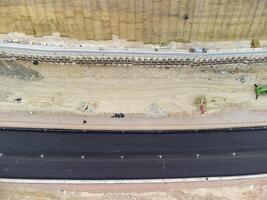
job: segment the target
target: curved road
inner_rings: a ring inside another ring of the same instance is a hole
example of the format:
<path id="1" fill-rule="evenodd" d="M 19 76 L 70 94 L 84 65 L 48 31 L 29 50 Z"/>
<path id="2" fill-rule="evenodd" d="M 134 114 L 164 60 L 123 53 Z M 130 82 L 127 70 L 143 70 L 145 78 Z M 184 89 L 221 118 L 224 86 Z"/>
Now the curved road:
<path id="1" fill-rule="evenodd" d="M 157 51 L 149 50 L 127 49 L 129 50 L 108 49 L 98 50 L 94 49 L 80 48 L 65 48 L 51 47 L 41 46 L 27 45 L 7 43 L 0 43 L 0 52 L 20 54 L 38 55 L 47 56 L 53 56 L 57 55 L 62 56 L 74 56 L 78 57 L 81 56 L 116 57 L 147 57 L 152 58 L 150 57 L 157 58 L 209 58 L 240 57 L 248 57 L 263 56 L 267 55 L 267 49 L 262 49 L 235 51 L 232 50 L 228 51 L 211 51 L 207 53 L 190 53 L 185 51 L 161 50 Z"/>
<path id="2" fill-rule="evenodd" d="M 0 129 L 0 178 L 50 179 L 79 179 L 98 180 L 109 179 L 113 180 L 120 179 L 147 179 L 178 178 L 201 177 L 243 175 L 267 173 L 267 129 L 263 128 L 228 129 L 214 130 L 188 131 L 87 131 L 65 130 L 21 129 Z"/>

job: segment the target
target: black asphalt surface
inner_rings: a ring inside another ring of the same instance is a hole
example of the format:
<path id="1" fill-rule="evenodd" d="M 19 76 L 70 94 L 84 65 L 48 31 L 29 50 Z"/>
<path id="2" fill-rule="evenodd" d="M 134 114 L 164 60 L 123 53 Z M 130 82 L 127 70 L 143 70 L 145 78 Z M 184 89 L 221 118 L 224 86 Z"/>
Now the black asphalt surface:
<path id="1" fill-rule="evenodd" d="M 113 179 L 145 179 L 168 178 L 183 178 L 221 176 L 243 175 L 267 173 L 267 129 L 263 128 L 224 129 L 218 130 L 186 131 L 88 131 L 62 130 L 20 129 L 0 129 L 0 178 L 52 179 L 86 179 L 90 180 Z"/>

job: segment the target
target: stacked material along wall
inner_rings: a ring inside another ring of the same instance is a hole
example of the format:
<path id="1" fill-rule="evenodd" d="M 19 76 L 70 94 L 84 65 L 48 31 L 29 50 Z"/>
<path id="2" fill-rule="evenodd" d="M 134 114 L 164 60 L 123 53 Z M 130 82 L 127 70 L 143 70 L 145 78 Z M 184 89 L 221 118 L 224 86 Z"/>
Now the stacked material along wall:
<path id="1" fill-rule="evenodd" d="M 146 43 L 153 43 L 158 44 L 173 41 L 181 42 L 200 41 L 218 41 L 250 39 L 254 38 L 261 39 L 267 39 L 267 0 L 0 0 L 0 33 L 19 32 L 23 32 L 27 34 L 39 36 L 48 35 L 54 32 L 58 32 L 63 36 L 80 39 L 95 40 L 107 40 L 112 39 L 112 35 L 117 35 L 122 39 L 126 39 L 130 41 L 142 41 Z"/>

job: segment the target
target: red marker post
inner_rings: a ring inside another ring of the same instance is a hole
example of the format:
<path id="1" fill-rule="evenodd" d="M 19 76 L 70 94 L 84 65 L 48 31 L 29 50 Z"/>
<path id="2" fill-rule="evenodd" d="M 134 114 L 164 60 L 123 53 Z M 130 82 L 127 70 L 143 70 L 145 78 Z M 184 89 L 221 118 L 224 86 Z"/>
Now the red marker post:
<path id="1" fill-rule="evenodd" d="M 205 100 L 203 99 L 201 99 L 200 106 L 200 110 L 201 114 L 204 114 L 205 112 Z"/>

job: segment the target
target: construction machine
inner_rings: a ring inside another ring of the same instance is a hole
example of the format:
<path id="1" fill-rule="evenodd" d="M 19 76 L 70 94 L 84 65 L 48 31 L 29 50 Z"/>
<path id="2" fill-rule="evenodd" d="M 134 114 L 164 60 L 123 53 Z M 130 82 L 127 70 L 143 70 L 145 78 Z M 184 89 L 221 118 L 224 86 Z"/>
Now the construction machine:
<path id="1" fill-rule="evenodd" d="M 257 84 L 253 85 L 255 86 L 256 99 L 258 99 L 258 96 L 267 94 L 267 86 L 258 86 Z"/>

